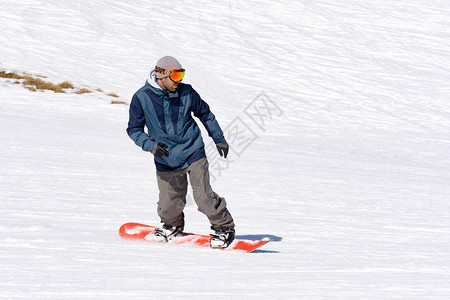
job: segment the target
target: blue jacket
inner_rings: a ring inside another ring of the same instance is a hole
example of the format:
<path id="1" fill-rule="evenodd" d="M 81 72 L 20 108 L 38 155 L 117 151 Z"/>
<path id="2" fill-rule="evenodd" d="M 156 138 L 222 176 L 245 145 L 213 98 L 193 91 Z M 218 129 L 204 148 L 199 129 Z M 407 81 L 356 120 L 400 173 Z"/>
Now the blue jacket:
<path id="1" fill-rule="evenodd" d="M 179 83 L 177 90 L 172 92 L 156 88 L 148 82 L 135 93 L 130 104 L 127 133 L 132 140 L 145 151 L 151 152 L 157 142 L 168 144 L 169 157 L 154 157 L 157 171 L 171 171 L 184 169 L 194 162 L 206 156 L 200 129 L 192 116 L 199 118 L 216 144 L 221 145 L 226 143 L 223 133 L 214 115 L 210 110 L 209 106 L 189 84 Z M 146 125 L 148 133 L 143 130 Z"/>

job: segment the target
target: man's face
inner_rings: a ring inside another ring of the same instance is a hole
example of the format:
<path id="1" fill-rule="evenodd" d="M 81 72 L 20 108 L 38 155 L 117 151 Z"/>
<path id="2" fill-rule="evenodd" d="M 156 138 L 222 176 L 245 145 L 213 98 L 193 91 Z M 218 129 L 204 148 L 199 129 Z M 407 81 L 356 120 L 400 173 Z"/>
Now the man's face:
<path id="1" fill-rule="evenodd" d="M 168 77 L 163 78 L 159 79 L 160 81 L 160 86 L 166 90 L 171 92 L 175 92 L 178 86 L 178 82 L 175 82 Z"/>

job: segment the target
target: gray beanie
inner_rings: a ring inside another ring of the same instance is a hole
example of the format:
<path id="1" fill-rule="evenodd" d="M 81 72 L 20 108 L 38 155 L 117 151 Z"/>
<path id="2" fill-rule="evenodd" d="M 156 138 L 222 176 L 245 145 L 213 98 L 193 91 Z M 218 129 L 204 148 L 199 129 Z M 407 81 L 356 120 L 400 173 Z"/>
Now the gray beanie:
<path id="1" fill-rule="evenodd" d="M 156 78 L 162 78 L 167 77 L 170 75 L 163 74 L 160 69 L 169 70 L 173 70 L 171 69 L 177 68 L 181 69 L 182 67 L 180 63 L 174 57 L 170 56 L 164 56 L 159 59 L 156 64 L 155 69 L 155 74 Z"/>

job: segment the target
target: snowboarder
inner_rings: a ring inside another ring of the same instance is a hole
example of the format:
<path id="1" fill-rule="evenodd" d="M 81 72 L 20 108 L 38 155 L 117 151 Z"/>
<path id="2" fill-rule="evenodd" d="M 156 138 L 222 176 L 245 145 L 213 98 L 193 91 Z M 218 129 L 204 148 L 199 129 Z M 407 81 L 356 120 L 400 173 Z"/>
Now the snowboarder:
<path id="1" fill-rule="evenodd" d="M 155 238 L 167 241 L 181 233 L 184 228 L 184 215 L 183 210 L 185 206 L 188 184 L 187 176 L 189 175 L 195 201 L 199 211 L 207 216 L 215 233 L 211 239 L 211 246 L 219 248 L 227 247 L 234 239 L 235 234 L 233 218 L 227 208 L 225 199 L 217 195 L 212 189 L 210 183 L 209 167 L 200 130 L 192 115 L 198 118 L 206 128 L 210 137 L 214 140 L 220 155 L 226 158 L 229 150 L 229 146 L 219 125 L 209 106 L 190 85 L 181 83 L 185 73 L 181 65 L 174 57 L 164 56 L 157 61 L 155 68 L 150 71 L 149 76 L 144 86 L 135 93 L 130 104 L 127 133 L 132 140 L 145 151 L 151 152 L 154 156 L 159 192 L 157 211 L 163 225 L 155 234 Z M 148 134 L 143 130 L 146 126 Z"/>

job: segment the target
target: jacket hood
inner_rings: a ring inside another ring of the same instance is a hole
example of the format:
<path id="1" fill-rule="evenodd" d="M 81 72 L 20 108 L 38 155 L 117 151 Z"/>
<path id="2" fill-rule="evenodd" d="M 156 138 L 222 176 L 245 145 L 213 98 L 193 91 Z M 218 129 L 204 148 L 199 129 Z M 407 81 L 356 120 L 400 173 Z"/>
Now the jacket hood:
<path id="1" fill-rule="evenodd" d="M 149 73 L 149 75 L 147 79 L 147 82 L 153 87 L 157 89 L 163 90 L 164 89 L 160 87 L 156 80 L 156 77 L 154 69 L 152 69 Z"/>

